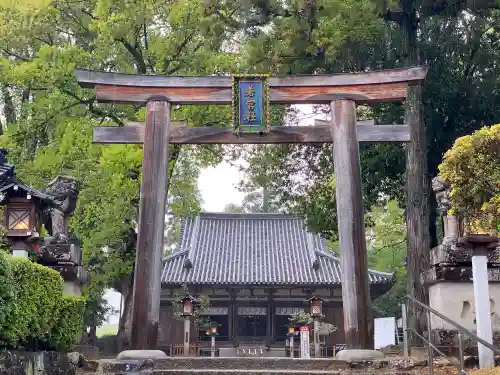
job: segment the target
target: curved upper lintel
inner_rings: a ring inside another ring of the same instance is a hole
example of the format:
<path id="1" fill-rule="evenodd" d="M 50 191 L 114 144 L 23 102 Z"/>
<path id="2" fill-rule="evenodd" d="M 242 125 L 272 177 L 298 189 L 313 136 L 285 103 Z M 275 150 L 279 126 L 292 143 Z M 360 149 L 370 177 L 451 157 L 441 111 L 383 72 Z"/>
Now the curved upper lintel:
<path id="1" fill-rule="evenodd" d="M 374 72 L 328 75 L 309 75 L 274 77 L 270 79 L 271 90 L 270 95 L 271 102 L 283 104 L 319 104 L 328 103 L 332 100 L 343 98 L 362 103 L 401 101 L 406 98 L 408 85 L 420 83 L 425 77 L 427 72 L 427 67 L 420 66 L 411 68 L 387 70 Z M 216 76 L 194 77 L 133 75 L 105 72 L 99 72 L 77 69 L 76 75 L 81 87 L 95 88 L 97 101 L 103 102 L 144 104 L 154 97 L 165 96 L 172 104 L 230 104 L 232 100 L 232 78 L 228 76 Z"/>
<path id="2" fill-rule="evenodd" d="M 99 85 L 170 88 L 218 88 L 223 89 L 232 87 L 232 76 L 177 76 L 143 75 L 118 73 L 88 70 L 84 69 L 76 69 L 75 73 L 80 86 L 87 88 L 92 88 Z M 278 87 L 345 86 L 378 84 L 402 82 L 419 82 L 424 80 L 428 70 L 428 66 L 415 66 L 417 67 L 402 68 L 368 72 L 332 74 L 328 75 L 300 75 L 277 77 L 270 77 L 270 87 Z"/>

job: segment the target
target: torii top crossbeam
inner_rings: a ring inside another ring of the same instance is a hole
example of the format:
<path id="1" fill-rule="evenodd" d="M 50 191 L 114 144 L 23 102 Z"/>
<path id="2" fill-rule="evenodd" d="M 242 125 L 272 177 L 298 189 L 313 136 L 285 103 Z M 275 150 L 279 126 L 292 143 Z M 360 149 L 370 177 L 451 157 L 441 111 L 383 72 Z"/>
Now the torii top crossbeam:
<path id="1" fill-rule="evenodd" d="M 144 143 L 138 235 L 134 281 L 132 331 L 132 348 L 137 349 L 156 349 L 160 302 L 160 266 L 162 260 L 166 194 L 170 144 L 283 143 L 312 143 L 333 142 L 338 227 L 342 275 L 342 294 L 344 314 L 344 327 L 347 349 L 373 349 L 373 326 L 369 288 L 358 141 L 411 142 L 409 126 L 396 125 L 369 125 L 356 122 L 356 104 L 402 101 L 406 98 L 409 85 L 420 85 L 427 73 L 427 66 L 352 74 L 289 76 L 265 78 L 258 90 L 264 95 L 259 98 L 253 98 L 254 85 L 250 91 L 241 91 L 243 86 L 233 87 L 235 77 L 223 76 L 193 77 L 132 75 L 77 69 L 76 75 L 81 87 L 95 89 L 98 102 L 147 104 L 146 123 L 129 127 L 95 128 L 94 141 L 101 143 Z M 256 118 L 254 110 L 257 104 L 268 112 L 259 111 L 260 120 L 266 116 L 266 132 L 250 135 L 243 133 L 235 134 L 229 129 L 175 126 L 170 119 L 171 104 L 233 104 L 233 123 L 254 126 L 248 118 Z M 269 127 L 268 103 L 291 104 L 331 104 L 332 120 L 328 123 L 311 127 Z M 425 196 L 416 200 L 424 201 Z"/>
<path id="2" fill-rule="evenodd" d="M 289 104 L 328 104 L 335 99 L 349 99 L 359 103 L 368 103 L 400 101 L 406 98 L 407 85 L 418 84 L 425 79 L 428 67 L 420 66 L 409 68 L 388 70 L 363 73 L 324 75 L 307 75 L 276 77 L 270 77 L 270 99 L 272 103 Z M 228 76 L 216 76 L 194 77 L 139 75 L 105 72 L 77 69 L 76 74 L 78 81 L 83 88 L 95 88 L 97 101 L 104 102 L 145 104 L 152 97 L 163 96 L 173 104 L 230 104 L 232 99 L 232 78 Z"/>

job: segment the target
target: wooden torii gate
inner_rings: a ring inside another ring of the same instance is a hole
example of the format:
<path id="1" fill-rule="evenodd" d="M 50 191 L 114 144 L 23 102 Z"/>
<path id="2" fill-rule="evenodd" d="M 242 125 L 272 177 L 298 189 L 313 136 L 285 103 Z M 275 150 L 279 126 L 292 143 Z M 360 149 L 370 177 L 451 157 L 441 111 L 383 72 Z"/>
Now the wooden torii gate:
<path id="1" fill-rule="evenodd" d="M 147 104 L 146 124 L 121 127 L 94 127 L 93 141 L 97 143 L 144 143 L 144 148 L 134 286 L 131 345 L 133 349 L 154 349 L 157 344 L 161 286 L 161 275 L 166 195 L 170 144 L 221 144 L 320 143 L 333 142 L 333 151 L 336 185 L 338 226 L 342 275 L 342 296 L 344 312 L 344 325 L 347 349 L 373 349 L 373 325 L 368 275 L 358 141 L 369 142 L 410 142 L 410 133 L 408 125 L 372 125 L 356 121 L 356 103 L 367 104 L 382 102 L 402 101 L 406 98 L 408 85 L 420 85 L 427 73 L 426 66 L 353 74 L 289 76 L 269 78 L 270 102 L 284 104 L 330 104 L 332 112 L 332 122 L 309 127 L 271 126 L 268 135 L 251 134 L 242 136 L 233 133 L 232 128 L 200 127 L 189 127 L 170 121 L 171 104 L 231 104 L 233 99 L 232 77 L 217 76 L 197 77 L 155 76 L 120 74 L 76 69 L 76 76 L 81 87 L 95 89 L 97 102 L 107 103 Z"/>

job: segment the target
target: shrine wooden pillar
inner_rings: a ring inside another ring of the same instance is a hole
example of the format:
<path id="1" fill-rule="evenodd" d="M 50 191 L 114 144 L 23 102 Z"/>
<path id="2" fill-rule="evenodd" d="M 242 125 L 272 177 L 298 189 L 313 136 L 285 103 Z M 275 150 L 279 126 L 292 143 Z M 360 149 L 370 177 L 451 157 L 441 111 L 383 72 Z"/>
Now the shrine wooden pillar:
<path id="1" fill-rule="evenodd" d="M 162 260 L 164 241 L 165 208 L 169 161 L 169 145 L 168 136 L 170 125 L 170 114 L 171 104 L 163 98 L 152 98 L 147 102 L 144 136 L 142 179 L 140 192 L 139 225 L 135 264 L 131 340 L 132 349 L 155 349 L 157 345 L 158 328 L 160 304 Z"/>
<path id="2" fill-rule="evenodd" d="M 341 272 L 345 337 L 346 349 L 373 349 L 373 321 L 372 317 L 368 273 L 362 192 L 359 152 L 356 125 L 356 103 L 352 100 L 338 100 L 330 102 L 332 115 L 331 129 L 333 141 L 333 153 L 336 190 L 336 196 Z"/>

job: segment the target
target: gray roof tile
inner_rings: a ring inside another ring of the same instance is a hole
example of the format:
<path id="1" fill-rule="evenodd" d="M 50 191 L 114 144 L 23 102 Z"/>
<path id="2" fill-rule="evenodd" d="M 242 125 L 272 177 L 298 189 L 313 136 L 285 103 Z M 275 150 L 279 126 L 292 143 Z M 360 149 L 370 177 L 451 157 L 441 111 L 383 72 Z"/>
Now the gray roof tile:
<path id="1" fill-rule="evenodd" d="M 303 285 L 337 285 L 341 283 L 339 259 L 329 254 L 324 240 L 319 236 L 308 232 L 302 220 L 281 214 L 248 214 L 202 213 L 199 217 L 183 219 L 179 249 L 166 258 L 162 274 L 162 284 L 217 284 L 284 285 L 288 284 Z M 393 279 L 393 274 L 369 270 L 369 279 L 371 284 L 391 283 Z M 316 259 L 318 267 L 312 267 Z M 189 262 L 192 267 L 185 267 Z"/>

